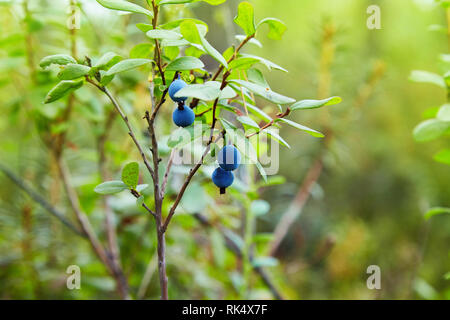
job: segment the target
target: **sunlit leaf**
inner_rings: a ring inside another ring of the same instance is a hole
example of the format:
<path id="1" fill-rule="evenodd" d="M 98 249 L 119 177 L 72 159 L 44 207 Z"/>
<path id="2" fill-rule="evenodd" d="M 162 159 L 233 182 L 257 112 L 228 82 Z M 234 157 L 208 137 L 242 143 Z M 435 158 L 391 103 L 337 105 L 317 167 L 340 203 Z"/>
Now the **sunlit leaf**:
<path id="1" fill-rule="evenodd" d="M 447 122 L 436 119 L 431 119 L 422 122 L 418 125 L 414 129 L 413 133 L 415 140 L 420 142 L 429 141 L 437 138 L 444 134 L 450 127 L 450 122 Z"/>
<path id="2" fill-rule="evenodd" d="M 170 62 L 167 66 L 165 70 L 168 71 L 180 71 L 198 69 L 202 69 L 204 66 L 203 62 L 195 57 L 185 56 L 186 57 L 181 57 L 174 60 Z"/>
<path id="3" fill-rule="evenodd" d="M 234 22 L 243 29 L 247 36 L 251 36 L 255 33 L 256 29 L 254 18 L 254 11 L 253 7 L 250 3 L 246 2 L 241 2 L 238 6 L 238 11 L 237 15 L 234 19 Z"/>
<path id="4" fill-rule="evenodd" d="M 55 54 L 57 55 L 53 55 L 45 57 L 41 60 L 39 64 L 41 68 L 45 68 L 53 64 L 60 65 L 66 65 L 70 63 L 75 64 L 78 62 L 72 57 L 68 55 L 62 54 Z"/>
<path id="5" fill-rule="evenodd" d="M 110 181 L 102 183 L 96 186 L 94 190 L 97 193 L 106 195 L 107 194 L 114 194 L 128 189 L 128 187 L 124 182 L 116 180 L 117 181 Z"/>
<path id="6" fill-rule="evenodd" d="M 342 100 L 340 97 L 336 96 L 335 97 L 331 97 L 326 99 L 318 100 L 305 100 L 299 101 L 294 104 L 290 107 L 291 111 L 297 110 L 300 109 L 310 109 L 319 108 L 324 106 L 337 104 L 341 102 Z"/>
<path id="7" fill-rule="evenodd" d="M 71 80 L 79 78 L 84 76 L 88 74 L 91 68 L 87 66 L 78 64 L 67 64 L 58 74 L 58 78 L 62 80 Z"/>
<path id="8" fill-rule="evenodd" d="M 321 133 L 315 130 L 302 125 L 290 120 L 284 118 L 280 118 L 276 120 L 279 121 L 280 121 L 290 125 L 291 126 L 298 129 L 303 131 L 315 137 L 319 137 L 321 138 L 325 136 Z"/>
<path id="9" fill-rule="evenodd" d="M 435 84 L 436 85 L 445 88 L 446 86 L 445 82 L 442 76 L 439 75 L 431 72 L 418 70 L 415 70 L 411 72 L 409 79 L 409 80 L 414 82 L 427 83 Z"/>
<path id="10" fill-rule="evenodd" d="M 170 30 L 158 29 L 154 29 L 147 32 L 146 31 L 146 36 L 152 39 L 162 39 L 173 40 L 177 40 L 181 39 L 182 35 L 181 34 Z"/>
<path id="11" fill-rule="evenodd" d="M 230 80 L 230 81 L 238 84 L 246 88 L 261 97 L 274 103 L 281 104 L 285 104 L 295 102 L 295 100 L 272 91 L 270 88 L 264 87 L 247 81 L 239 80 Z"/>
<path id="12" fill-rule="evenodd" d="M 442 207 L 434 207 L 430 209 L 425 213 L 425 219 L 428 219 L 436 215 L 445 214 L 450 214 L 450 208 Z"/>
<path id="13" fill-rule="evenodd" d="M 240 116 L 236 118 L 236 120 L 247 126 L 259 129 L 259 125 L 252 119 L 250 117 L 244 116 Z"/>
<path id="14" fill-rule="evenodd" d="M 442 149 L 433 156 L 435 157 L 433 157 L 435 161 L 449 165 L 450 165 L 450 149 Z"/>
<path id="15" fill-rule="evenodd" d="M 128 1 L 120 0 L 96 0 L 99 4 L 108 9 L 124 11 L 128 12 L 144 14 L 152 18 L 153 18 L 153 13 L 150 11 L 138 5 Z"/>
<path id="16" fill-rule="evenodd" d="M 61 98 L 71 92 L 79 88 L 84 84 L 83 80 L 77 80 L 79 81 L 71 80 L 64 80 L 60 82 L 54 87 L 53 87 L 47 95 L 44 102 L 46 103 L 50 103 L 55 101 Z"/>
<path id="17" fill-rule="evenodd" d="M 122 72 L 130 70 L 149 63 L 153 61 L 149 59 L 128 59 L 120 62 L 116 64 L 107 71 L 106 74 L 108 76 L 116 74 Z"/>
<path id="18" fill-rule="evenodd" d="M 131 188 L 133 188 L 133 189 L 137 186 L 139 178 L 139 166 L 137 162 L 130 162 L 123 168 L 122 173 L 122 181 Z"/>
<path id="19" fill-rule="evenodd" d="M 256 28 L 259 29 L 262 25 L 267 24 L 269 27 L 269 33 L 267 34 L 268 38 L 275 40 L 280 40 L 282 37 L 287 28 L 285 24 L 280 20 L 275 18 L 265 18 L 259 22 Z"/>
<path id="20" fill-rule="evenodd" d="M 442 121 L 450 121 L 450 104 L 443 104 L 445 105 L 441 106 L 438 112 L 436 118 Z"/>
<path id="21" fill-rule="evenodd" d="M 280 66 L 266 59 L 255 55 L 247 54 L 240 54 L 241 57 L 245 57 L 257 59 L 259 60 L 259 62 L 266 66 L 269 70 L 274 69 L 279 70 L 284 72 L 288 72 L 287 70 Z"/>
<path id="22" fill-rule="evenodd" d="M 270 137 L 276 141 L 277 141 L 284 146 L 287 146 L 285 147 L 290 148 L 290 146 L 278 133 L 271 129 L 264 129 L 263 132 L 264 132 L 270 136 Z"/>

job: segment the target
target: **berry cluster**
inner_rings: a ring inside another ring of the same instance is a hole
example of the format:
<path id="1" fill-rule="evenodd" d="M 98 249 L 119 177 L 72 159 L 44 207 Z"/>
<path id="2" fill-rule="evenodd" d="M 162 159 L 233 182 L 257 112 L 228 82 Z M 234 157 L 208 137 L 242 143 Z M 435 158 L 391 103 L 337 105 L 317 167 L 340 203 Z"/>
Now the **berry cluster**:
<path id="1" fill-rule="evenodd" d="M 234 175 L 232 171 L 236 170 L 239 166 L 241 161 L 241 156 L 239 151 L 233 145 L 227 145 L 218 152 L 218 161 L 219 167 L 212 173 L 212 180 L 216 186 L 220 188 L 220 193 L 224 194 L 227 187 L 231 186 L 234 180 Z M 177 79 L 170 84 L 168 91 L 170 97 L 174 102 L 178 103 L 178 105 L 173 112 L 172 117 L 175 124 L 180 127 L 188 127 L 195 121 L 195 115 L 193 111 L 185 102 L 188 97 L 176 97 L 175 95 L 178 91 L 187 86 L 186 82 L 181 79 L 179 74 Z"/>
<path id="2" fill-rule="evenodd" d="M 181 79 L 178 74 L 178 79 L 174 80 L 170 85 L 168 91 L 170 97 L 173 101 L 178 103 L 178 105 L 175 109 L 172 115 L 173 122 L 180 127 L 188 127 L 193 123 L 195 119 L 195 115 L 193 111 L 189 106 L 185 104 L 187 97 L 175 97 L 175 94 L 181 89 L 188 85 Z"/>
<path id="3" fill-rule="evenodd" d="M 212 175 L 212 180 L 216 186 L 220 188 L 220 194 L 224 194 L 227 187 L 231 186 L 234 180 L 234 175 L 232 171 L 236 170 L 239 166 L 241 161 L 241 157 L 240 153 L 233 145 L 227 145 L 219 151 L 218 156 L 218 161 L 219 167 L 215 169 Z"/>

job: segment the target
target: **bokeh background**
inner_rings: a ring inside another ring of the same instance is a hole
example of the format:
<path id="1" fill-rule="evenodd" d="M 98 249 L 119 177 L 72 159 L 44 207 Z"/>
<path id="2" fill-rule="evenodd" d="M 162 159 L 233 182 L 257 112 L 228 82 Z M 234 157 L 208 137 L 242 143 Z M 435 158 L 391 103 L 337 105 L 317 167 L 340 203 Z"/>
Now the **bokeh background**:
<path id="1" fill-rule="evenodd" d="M 448 52 L 447 32 L 429 31 L 429 25 L 446 25 L 446 12 L 432 1 L 291 0 L 275 1 L 253 0 L 256 18 L 276 17 L 284 21 L 288 29 L 282 40 L 274 41 L 258 36 L 264 47 L 250 46 L 245 51 L 263 56 L 286 68 L 290 73 L 263 70 L 273 90 L 300 99 L 342 96 L 343 103 L 316 112 L 312 110 L 293 114 L 293 120 L 327 133 L 327 139 L 317 139 L 286 127 L 280 132 L 292 147 L 280 149 L 280 176 L 286 177 L 283 183 L 259 189 L 261 199 L 270 204 L 270 211 L 256 219 L 256 232 L 269 238 L 297 195 L 306 176 L 319 159 L 321 166 L 308 198 L 274 255 L 277 260 L 264 265 L 279 291 L 289 299 L 450 299 L 450 283 L 444 276 L 449 270 L 450 219 L 443 215 L 426 221 L 423 214 L 431 206 L 450 206 L 450 171 L 448 166 L 432 161 L 433 154 L 448 143 L 448 137 L 428 143 L 415 143 L 412 134 L 414 127 L 427 116 L 426 109 L 445 103 L 446 91 L 437 87 L 407 81 L 410 71 L 416 69 L 444 73 L 447 66 L 438 60 L 439 54 Z M 45 142 L 61 132 L 67 132 L 67 142 L 64 157 L 71 171 L 73 185 L 79 194 L 83 210 L 88 214 L 102 239 L 103 216 L 101 197 L 92 191 L 99 182 L 96 142 L 111 108 L 91 87 L 78 90 L 71 122 L 59 122 L 65 103 L 42 104 L 47 91 L 56 83 L 55 72 L 40 70 L 38 61 L 47 54 L 70 53 L 71 40 L 67 29 L 68 1 L 30 0 L 0 2 L 0 162 L 71 219 L 73 215 Z M 70 232 L 4 175 L 0 173 L 0 299 L 96 299 L 117 298 L 113 282 L 86 242 Z M 273 298 L 271 293 L 257 275 L 250 275 L 248 295 L 243 296 L 240 289 L 242 263 L 224 246 L 221 234 L 199 224 L 191 214 L 200 213 L 242 234 L 241 214 L 245 205 L 237 190 L 225 198 L 218 198 L 204 174 L 195 180 L 169 232 L 167 253 L 170 297 L 181 299 Z M 132 196 L 120 195 L 110 199 L 115 214 L 122 260 L 134 297 L 153 299 L 158 298 L 159 286 L 155 261 L 155 236 L 151 219 L 135 206 Z M 81 26 L 76 35 L 78 57 L 98 57 L 106 51 L 114 51 L 126 57 L 137 44 L 150 41 L 134 26 L 144 18 L 134 15 L 121 15 L 103 8 L 92 0 L 81 0 Z M 211 26 L 207 38 L 221 53 L 234 42 L 234 34 L 243 32 L 232 22 L 239 1 L 230 0 L 218 6 L 201 3 L 168 6 L 161 13 L 162 21 L 191 16 L 206 21 Z M 137 128 L 148 102 L 145 72 L 125 73 L 113 86 Z M 106 145 L 110 170 L 117 177 L 125 161 L 139 160 L 121 122 L 116 118 Z M 74 263 L 82 269 L 82 290 L 68 290 L 66 268 Z M 378 265 L 381 269 L 381 290 L 369 290 L 366 285 L 368 265 Z M 368 5 L 381 7 L 381 30 L 369 30 L 366 25 Z M 167 136 L 174 129 L 170 121 L 171 108 L 167 107 L 159 119 L 160 131 Z M 183 171 L 178 169 L 172 183 L 174 195 Z M 207 68 L 214 70 L 216 64 L 206 58 Z M 259 250 L 267 251 L 270 246 L 263 243 Z"/>

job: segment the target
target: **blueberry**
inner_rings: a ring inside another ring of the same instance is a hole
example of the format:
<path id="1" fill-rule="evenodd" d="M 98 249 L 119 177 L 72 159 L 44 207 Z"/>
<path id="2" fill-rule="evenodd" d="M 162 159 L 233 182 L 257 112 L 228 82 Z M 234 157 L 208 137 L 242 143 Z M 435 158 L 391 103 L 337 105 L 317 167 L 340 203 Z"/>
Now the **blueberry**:
<path id="1" fill-rule="evenodd" d="M 220 167 L 224 170 L 228 171 L 232 171 L 238 168 L 240 164 L 241 160 L 241 156 L 240 153 L 234 146 L 230 145 L 226 145 L 224 148 L 219 151 L 218 156 L 218 162 Z"/>
<path id="2" fill-rule="evenodd" d="M 175 97 L 176 92 L 178 92 L 178 91 L 188 85 L 187 84 L 187 83 L 178 77 L 178 79 L 174 80 L 170 85 L 168 91 L 170 97 L 173 101 L 178 102 L 182 102 L 188 99 L 186 98 L 188 97 Z"/>
<path id="3" fill-rule="evenodd" d="M 189 126 L 193 123 L 195 119 L 195 115 L 193 111 L 189 106 L 185 105 L 184 105 L 181 110 L 180 107 L 176 107 L 174 111 L 173 112 L 172 117 L 175 124 L 180 127 L 185 127 Z"/>
<path id="4" fill-rule="evenodd" d="M 234 174 L 230 171 L 223 170 L 223 169 L 219 167 L 219 168 L 215 169 L 215 170 L 212 175 L 212 180 L 216 186 L 220 188 L 220 192 L 221 194 L 225 193 L 225 189 L 231 185 L 233 185 L 232 184 L 234 180 Z"/>

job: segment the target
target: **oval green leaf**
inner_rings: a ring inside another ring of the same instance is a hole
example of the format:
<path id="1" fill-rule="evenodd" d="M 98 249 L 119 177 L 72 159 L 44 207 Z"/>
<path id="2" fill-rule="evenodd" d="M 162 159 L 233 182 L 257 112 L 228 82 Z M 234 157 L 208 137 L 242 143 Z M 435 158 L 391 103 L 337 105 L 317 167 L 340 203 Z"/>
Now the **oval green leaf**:
<path id="1" fill-rule="evenodd" d="M 120 62 L 116 64 L 107 71 L 105 75 L 109 76 L 122 72 L 130 70 L 149 63 L 153 61 L 149 59 L 128 59 Z"/>
<path id="2" fill-rule="evenodd" d="M 128 190 L 128 187 L 124 182 L 116 180 L 117 181 L 110 181 L 102 183 L 96 186 L 94 190 L 97 193 L 105 195 L 118 193 L 124 190 Z"/>

